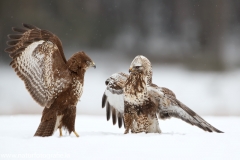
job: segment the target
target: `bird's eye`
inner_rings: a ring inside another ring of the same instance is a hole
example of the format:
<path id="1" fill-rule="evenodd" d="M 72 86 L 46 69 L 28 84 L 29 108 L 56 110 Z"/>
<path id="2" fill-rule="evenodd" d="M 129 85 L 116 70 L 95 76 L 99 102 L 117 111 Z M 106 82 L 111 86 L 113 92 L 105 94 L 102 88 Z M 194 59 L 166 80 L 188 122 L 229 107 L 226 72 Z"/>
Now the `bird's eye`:
<path id="1" fill-rule="evenodd" d="M 141 67 L 139 66 L 135 66 L 136 69 L 139 69 Z"/>

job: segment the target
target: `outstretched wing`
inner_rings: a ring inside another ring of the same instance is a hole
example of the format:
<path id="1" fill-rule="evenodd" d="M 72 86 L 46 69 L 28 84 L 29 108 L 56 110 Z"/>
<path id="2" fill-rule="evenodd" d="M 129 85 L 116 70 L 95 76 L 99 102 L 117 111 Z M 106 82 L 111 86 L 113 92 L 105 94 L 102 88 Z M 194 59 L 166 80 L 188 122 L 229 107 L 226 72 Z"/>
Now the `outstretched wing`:
<path id="1" fill-rule="evenodd" d="M 103 109 L 106 105 L 106 114 L 107 120 L 109 120 L 112 114 L 112 118 L 113 124 L 114 126 L 118 120 L 118 125 L 120 129 L 122 126 L 122 122 L 124 110 L 124 95 L 123 90 L 125 82 L 128 77 L 128 75 L 124 73 L 120 72 L 121 73 L 116 73 L 114 74 L 105 81 L 105 83 L 107 86 L 102 98 L 102 107 Z"/>
<path id="2" fill-rule="evenodd" d="M 4 50 L 9 53 L 9 55 L 12 59 L 11 65 L 15 70 L 17 74 L 24 82 L 27 89 L 35 101 L 39 103 L 42 106 L 46 107 L 50 107 L 57 95 L 64 90 L 69 82 L 68 82 L 66 70 L 67 66 L 66 63 L 66 59 L 63 53 L 61 42 L 55 35 L 48 31 L 40 29 L 36 27 L 31 25 L 23 24 L 24 28 L 13 28 L 13 31 L 20 33 L 18 34 L 8 35 L 9 39 L 10 39 L 7 43 L 10 47 Z"/>
<path id="3" fill-rule="evenodd" d="M 148 89 L 150 96 L 155 98 L 155 100 L 157 100 L 159 104 L 158 111 L 158 117 L 161 119 L 165 119 L 173 117 L 181 119 L 189 124 L 197 126 L 202 129 L 209 132 L 213 132 L 214 131 L 220 133 L 224 133 L 211 125 L 193 111 L 185 105 L 178 100 L 177 99 L 174 93 L 170 90 L 166 88 L 162 87 L 157 87 L 159 86 L 152 84 L 154 85 L 149 86 Z"/>

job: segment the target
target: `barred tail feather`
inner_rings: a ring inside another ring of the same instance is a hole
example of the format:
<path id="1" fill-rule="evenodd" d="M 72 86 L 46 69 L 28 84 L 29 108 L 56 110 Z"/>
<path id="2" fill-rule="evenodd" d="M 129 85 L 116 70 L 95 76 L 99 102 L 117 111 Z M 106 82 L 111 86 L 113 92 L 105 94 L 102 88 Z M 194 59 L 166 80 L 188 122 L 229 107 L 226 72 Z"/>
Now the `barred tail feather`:
<path id="1" fill-rule="evenodd" d="M 56 117 L 54 117 L 50 119 L 45 121 L 42 121 L 39 126 L 34 136 L 38 136 L 43 137 L 52 136 L 54 132 L 56 123 Z"/>

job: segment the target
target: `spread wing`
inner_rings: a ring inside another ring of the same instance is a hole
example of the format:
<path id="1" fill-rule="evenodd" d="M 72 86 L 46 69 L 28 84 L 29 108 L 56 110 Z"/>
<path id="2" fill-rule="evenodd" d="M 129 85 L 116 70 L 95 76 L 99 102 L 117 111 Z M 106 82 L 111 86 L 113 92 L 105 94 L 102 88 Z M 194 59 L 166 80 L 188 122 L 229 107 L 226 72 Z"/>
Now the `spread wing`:
<path id="1" fill-rule="evenodd" d="M 159 105 L 158 110 L 158 117 L 161 119 L 165 119 L 173 117 L 181 119 L 189 124 L 197 126 L 202 129 L 209 132 L 213 132 L 214 131 L 220 133 L 224 133 L 211 125 L 193 111 L 185 105 L 178 100 L 177 99 L 174 93 L 170 90 L 166 88 L 162 87 L 157 87 L 159 86 L 152 84 L 154 85 L 149 86 L 148 88 L 150 96 L 155 98 L 155 100 L 157 100 Z"/>
<path id="2" fill-rule="evenodd" d="M 107 87 L 103 95 L 102 100 L 102 107 L 103 109 L 106 105 L 106 114 L 107 120 L 109 120 L 112 114 L 112 118 L 113 124 L 114 126 L 118 120 L 118 125 L 120 129 L 122 126 L 122 122 L 124 110 L 124 95 L 123 90 L 125 82 L 128 77 L 128 75 L 124 73 L 120 72 L 121 73 L 116 73 L 114 74 L 105 81 Z"/>
<path id="3" fill-rule="evenodd" d="M 7 35 L 10 39 L 7 43 L 10 47 L 4 50 L 9 53 L 9 55 L 12 59 L 11 65 L 15 70 L 17 74 L 24 82 L 27 89 L 35 101 L 39 103 L 42 106 L 46 107 L 50 107 L 57 95 L 65 89 L 69 80 L 67 78 L 63 78 L 63 75 L 67 76 L 66 70 L 67 66 L 66 63 L 66 59 L 63 53 L 61 42 L 55 35 L 48 31 L 40 29 L 36 27 L 31 25 L 23 24 L 24 28 L 13 28 L 13 31 L 18 32 L 18 34 Z"/>

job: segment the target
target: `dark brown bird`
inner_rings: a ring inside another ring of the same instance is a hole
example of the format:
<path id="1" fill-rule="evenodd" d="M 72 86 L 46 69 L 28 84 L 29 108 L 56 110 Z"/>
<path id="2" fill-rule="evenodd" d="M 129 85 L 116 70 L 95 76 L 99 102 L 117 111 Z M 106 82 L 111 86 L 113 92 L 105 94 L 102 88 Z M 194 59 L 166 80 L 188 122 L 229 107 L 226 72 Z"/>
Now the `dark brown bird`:
<path id="1" fill-rule="evenodd" d="M 129 129 L 133 133 L 145 132 L 146 133 L 161 133 L 159 126 L 158 119 L 167 119 L 173 117 L 181 119 L 189 124 L 197 126 L 205 131 L 223 133 L 223 132 L 214 127 L 185 105 L 177 99 L 174 93 L 170 90 L 164 87 L 160 87 L 152 83 L 152 66 L 150 62 L 146 57 L 140 55 L 135 57 L 130 66 L 129 70 L 130 74 L 120 73 L 116 73 L 109 77 L 105 82 L 107 87 L 103 95 L 102 102 L 102 108 L 106 107 L 106 112 L 107 120 L 109 120 L 112 114 L 112 119 L 114 126 L 118 120 L 119 129 L 122 125 L 122 119 L 124 119 L 125 130 L 125 134 L 129 133 Z"/>
<path id="2" fill-rule="evenodd" d="M 34 136 L 51 136 L 58 128 L 60 131 L 60 136 L 62 136 L 62 128 L 66 129 L 69 133 L 73 132 L 77 137 L 79 136 L 75 130 L 76 107 L 83 91 L 84 77 L 86 70 L 90 67 L 96 68 L 95 64 L 87 54 L 86 55 L 83 51 L 75 53 L 67 62 L 64 55 L 61 41 L 58 37 L 49 31 L 40 29 L 32 25 L 27 24 L 23 24 L 24 28 L 11 28 L 19 34 L 8 35 L 10 40 L 6 43 L 11 47 L 5 49 L 5 50 L 13 60 L 10 64 L 17 74 L 24 82 L 27 89 L 34 100 L 44 108 L 40 124 Z"/>

